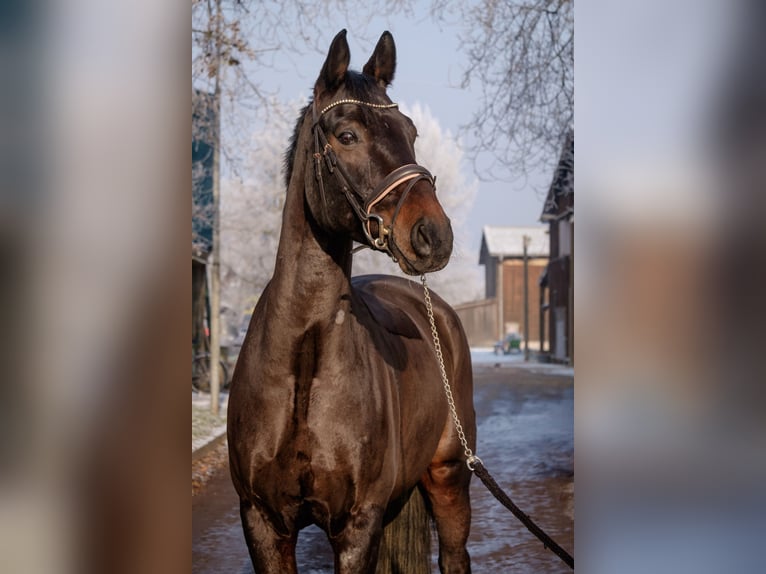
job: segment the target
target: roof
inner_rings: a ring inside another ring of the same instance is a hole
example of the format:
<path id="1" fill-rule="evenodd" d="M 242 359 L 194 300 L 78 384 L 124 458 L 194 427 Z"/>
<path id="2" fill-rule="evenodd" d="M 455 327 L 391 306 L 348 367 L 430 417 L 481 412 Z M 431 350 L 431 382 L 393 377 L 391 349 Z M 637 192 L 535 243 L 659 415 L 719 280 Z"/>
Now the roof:
<path id="1" fill-rule="evenodd" d="M 552 221 L 571 215 L 574 209 L 574 131 L 570 129 L 565 138 L 561 154 L 552 179 L 540 218 L 544 222 Z"/>
<path id="2" fill-rule="evenodd" d="M 514 258 L 523 258 L 523 239 L 526 234 L 530 239 L 527 250 L 528 257 L 549 257 L 549 241 L 548 228 L 544 226 L 514 227 L 485 226 L 483 229 L 480 253 L 479 264 L 486 264 L 489 257 Z"/>

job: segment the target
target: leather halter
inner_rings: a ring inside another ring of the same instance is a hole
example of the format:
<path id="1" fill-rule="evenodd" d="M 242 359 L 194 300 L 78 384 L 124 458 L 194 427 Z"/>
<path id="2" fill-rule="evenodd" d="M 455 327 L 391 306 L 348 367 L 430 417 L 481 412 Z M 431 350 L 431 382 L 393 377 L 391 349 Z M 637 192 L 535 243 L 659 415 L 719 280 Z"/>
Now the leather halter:
<path id="1" fill-rule="evenodd" d="M 354 184 L 344 166 L 340 163 L 319 122 L 323 114 L 336 106 L 343 104 L 355 104 L 377 109 L 389 109 L 398 107 L 397 103 L 387 104 L 378 104 L 352 99 L 342 99 L 331 103 L 318 112 L 315 101 L 312 106 L 313 122 L 312 129 L 314 137 L 315 149 L 313 156 L 315 161 L 315 177 L 318 182 L 324 210 L 327 206 L 322 175 L 322 158 L 329 172 L 335 175 L 347 200 L 362 225 L 362 229 L 372 248 L 386 252 L 396 263 L 397 259 L 390 247 L 394 243 L 394 224 L 405 199 L 416 183 L 424 179 L 435 187 L 435 179 L 427 169 L 417 164 L 407 164 L 395 169 L 384 178 L 366 198 Z M 386 226 L 381 216 L 372 212 L 373 208 L 395 189 L 407 182 L 407 186 L 403 191 L 395 209 L 390 225 Z M 371 227 L 371 220 L 377 223 L 375 234 Z"/>

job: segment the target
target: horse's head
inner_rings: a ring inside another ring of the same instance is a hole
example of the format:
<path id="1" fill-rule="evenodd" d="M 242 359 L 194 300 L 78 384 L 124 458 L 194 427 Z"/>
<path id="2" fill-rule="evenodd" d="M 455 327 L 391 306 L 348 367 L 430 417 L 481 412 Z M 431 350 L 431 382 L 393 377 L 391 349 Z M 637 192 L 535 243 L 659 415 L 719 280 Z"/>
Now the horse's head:
<path id="1" fill-rule="evenodd" d="M 306 121 L 312 121 L 313 153 L 313 168 L 306 171 L 307 203 L 316 222 L 327 233 L 344 234 L 359 242 L 388 253 L 406 273 L 415 274 L 439 270 L 447 264 L 452 250 L 453 236 L 450 223 L 436 197 L 434 179 L 428 171 L 416 163 L 414 145 L 417 129 L 389 98 L 385 90 L 393 79 L 396 61 L 395 47 L 392 35 L 385 31 L 361 74 L 348 69 L 350 56 L 345 29 L 334 38 L 315 87 L 313 101 L 308 108 Z"/>

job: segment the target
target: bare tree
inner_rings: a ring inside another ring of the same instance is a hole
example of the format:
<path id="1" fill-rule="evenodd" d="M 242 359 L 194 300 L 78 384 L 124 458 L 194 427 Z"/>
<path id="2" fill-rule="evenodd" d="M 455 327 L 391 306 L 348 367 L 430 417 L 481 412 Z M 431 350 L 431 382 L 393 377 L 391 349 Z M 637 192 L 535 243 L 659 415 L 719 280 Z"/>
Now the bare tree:
<path id="1" fill-rule="evenodd" d="M 481 103 L 470 124 L 464 127 L 470 141 L 467 152 L 481 178 L 515 180 L 541 168 L 550 173 L 557 162 L 560 149 L 568 131 L 573 128 L 574 106 L 574 51 L 573 0 L 477 0 L 465 3 L 456 3 L 449 0 L 434 0 L 431 11 L 448 17 L 457 15 L 464 24 L 460 39 L 469 61 L 462 80 L 463 88 L 477 81 L 482 89 Z"/>

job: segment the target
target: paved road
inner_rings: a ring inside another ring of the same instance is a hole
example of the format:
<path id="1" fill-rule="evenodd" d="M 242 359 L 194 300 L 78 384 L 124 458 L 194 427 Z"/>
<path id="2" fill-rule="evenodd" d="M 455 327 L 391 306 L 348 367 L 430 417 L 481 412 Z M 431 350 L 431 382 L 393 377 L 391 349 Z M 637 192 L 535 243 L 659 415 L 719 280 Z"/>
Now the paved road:
<path id="1" fill-rule="evenodd" d="M 570 553 L 574 551 L 573 412 L 573 370 L 549 365 L 526 365 L 517 361 L 502 359 L 498 367 L 490 356 L 475 357 L 475 403 L 479 428 L 477 453 L 498 482 L 518 505 Z M 555 555 L 545 549 L 510 513 L 494 500 L 478 479 L 474 479 L 472 486 L 473 521 L 469 547 L 474 573 L 563 573 L 571 571 Z M 224 463 L 193 501 L 193 573 L 200 574 L 228 572 L 238 574 L 252 574 L 239 522 L 238 503 Z M 332 556 L 323 533 L 315 528 L 303 530 L 299 538 L 298 560 L 302 573 L 320 574 L 333 573 Z"/>

